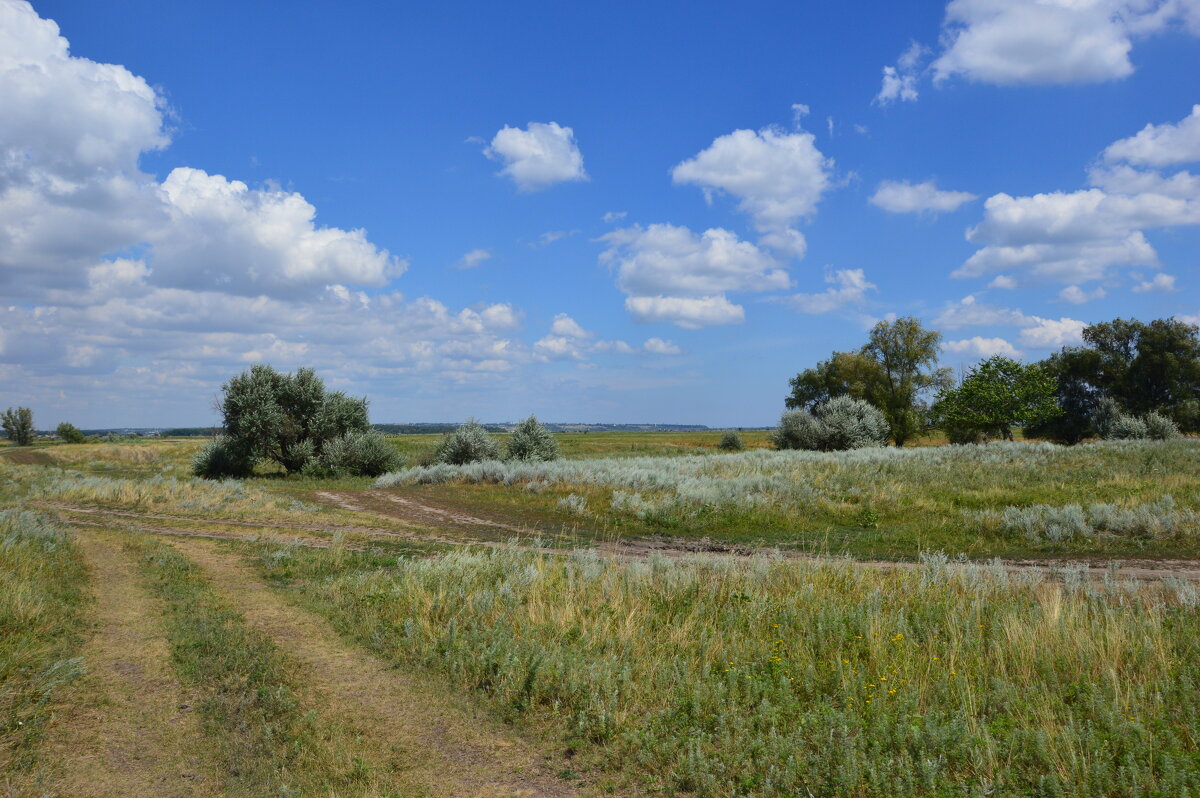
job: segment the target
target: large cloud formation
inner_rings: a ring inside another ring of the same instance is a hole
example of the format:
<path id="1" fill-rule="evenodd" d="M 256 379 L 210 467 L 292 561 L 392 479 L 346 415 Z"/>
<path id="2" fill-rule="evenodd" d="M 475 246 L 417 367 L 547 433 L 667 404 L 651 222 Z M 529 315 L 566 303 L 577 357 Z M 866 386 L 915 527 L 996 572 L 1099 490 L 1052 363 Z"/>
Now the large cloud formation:
<path id="1" fill-rule="evenodd" d="M 1144 233 L 1148 230 L 1200 224 L 1200 177 L 1183 170 L 1170 174 L 1136 167 L 1144 165 L 1172 165 L 1200 160 L 1198 137 L 1200 113 L 1194 108 L 1189 116 L 1177 124 L 1149 125 L 1135 136 L 1115 142 L 1104 151 L 1102 160 L 1088 172 L 1092 187 L 1075 191 L 1043 193 L 1029 196 L 994 195 L 986 200 L 983 220 L 967 232 L 967 240 L 982 246 L 952 276 L 971 279 L 995 272 L 1027 273 L 1032 279 L 1076 285 L 1106 279 L 1119 267 L 1158 268 L 1158 255 Z M 1079 289 L 1067 293 L 1067 299 L 1087 296 Z M 1173 281 L 1159 279 L 1160 288 Z"/>

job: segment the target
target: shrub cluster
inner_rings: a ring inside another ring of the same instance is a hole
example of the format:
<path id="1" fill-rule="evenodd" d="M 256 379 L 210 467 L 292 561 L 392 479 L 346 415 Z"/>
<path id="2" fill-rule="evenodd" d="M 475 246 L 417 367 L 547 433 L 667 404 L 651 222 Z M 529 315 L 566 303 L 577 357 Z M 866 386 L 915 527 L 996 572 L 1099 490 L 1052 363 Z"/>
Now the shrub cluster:
<path id="1" fill-rule="evenodd" d="M 509 439 L 502 455 L 499 443 L 487 433 L 483 426 L 473 419 L 461 425 L 452 433 L 447 433 L 439 444 L 434 454 L 434 462 L 452 465 L 463 465 L 477 462 L 502 460 L 536 462 L 557 460 L 560 456 L 559 446 L 554 436 L 532 415 L 520 423 Z"/>
<path id="2" fill-rule="evenodd" d="M 1008 507 L 1001 511 L 991 510 L 969 513 L 975 520 L 1000 532 L 1021 535 L 1030 540 L 1060 542 L 1102 535 L 1147 539 L 1195 536 L 1200 520 L 1200 514 L 1192 510 L 1176 508 L 1173 496 L 1167 495 L 1154 501 L 1129 507 L 1105 503 L 1096 503 L 1086 507 L 1079 504 L 1056 505 L 1037 504 L 1025 507 Z"/>
<path id="3" fill-rule="evenodd" d="M 1123 412 L 1115 400 L 1107 397 L 1099 401 L 1092 420 L 1092 425 L 1099 437 L 1110 440 L 1135 440 L 1142 439 L 1165 440 L 1180 436 L 1180 430 L 1173 420 L 1163 414 L 1153 411 L 1139 417 Z"/>
<path id="4" fill-rule="evenodd" d="M 887 445 L 889 426 L 886 419 L 877 408 L 862 400 L 839 396 L 819 405 L 813 414 L 803 410 L 785 411 L 777 428 L 771 434 L 771 439 L 777 449 L 796 449 L 822 451 L 837 451 Z"/>
<path id="5" fill-rule="evenodd" d="M 290 473 L 300 471 L 312 474 L 331 473 L 376 476 L 399 465 L 399 457 L 381 434 L 370 428 L 366 399 L 356 399 L 339 392 L 329 392 L 312 369 L 300 368 L 294 374 L 277 372 L 269 366 L 257 365 L 223 385 L 222 415 L 225 434 L 209 442 L 193 459 L 193 473 L 208 478 L 243 477 L 249 475 L 258 461 L 274 462 Z"/>

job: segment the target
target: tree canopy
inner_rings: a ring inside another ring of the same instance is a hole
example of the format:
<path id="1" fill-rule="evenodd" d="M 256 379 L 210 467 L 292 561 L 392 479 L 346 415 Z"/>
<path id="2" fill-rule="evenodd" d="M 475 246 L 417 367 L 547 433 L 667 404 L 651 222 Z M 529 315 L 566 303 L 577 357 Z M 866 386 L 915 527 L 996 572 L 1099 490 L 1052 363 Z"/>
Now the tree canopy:
<path id="1" fill-rule="evenodd" d="M 891 321 L 881 321 L 872 328 L 867 343 L 856 352 L 834 352 L 829 359 L 796 375 L 790 382 L 792 390 L 785 401 L 786 407 L 813 410 L 838 395 L 869 401 L 882 412 L 888 423 L 890 437 L 899 447 L 924 427 L 928 398 L 936 391 L 949 385 L 952 379 L 951 370 L 937 367 L 941 335 L 936 331 L 925 329 L 915 317 L 904 317 Z"/>
<path id="2" fill-rule="evenodd" d="M 971 442 L 994 438 L 1012 441 L 1014 426 L 1032 424 L 1060 415 L 1062 411 L 1055 400 L 1053 375 L 1041 364 L 1025 365 L 1004 356 L 996 355 L 981 362 L 971 369 L 960 385 L 944 390 L 933 407 L 933 418 L 948 434 L 952 442 Z"/>

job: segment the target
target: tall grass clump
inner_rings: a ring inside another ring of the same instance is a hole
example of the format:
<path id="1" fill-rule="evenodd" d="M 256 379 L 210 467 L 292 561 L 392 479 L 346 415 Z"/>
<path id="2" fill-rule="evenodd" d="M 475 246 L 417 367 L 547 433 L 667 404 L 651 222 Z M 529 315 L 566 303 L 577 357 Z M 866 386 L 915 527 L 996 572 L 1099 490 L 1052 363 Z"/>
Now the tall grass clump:
<path id="1" fill-rule="evenodd" d="M 0 774 L 30 769 L 36 761 L 36 746 L 49 715 L 49 703 L 60 687 L 80 674 L 84 667 L 79 655 L 86 574 L 82 558 L 71 536 L 39 515 L 14 509 L 0 511 Z"/>
<path id="2" fill-rule="evenodd" d="M 766 558 L 623 561 L 584 553 L 557 558 L 516 550 L 457 552 L 429 559 L 402 559 L 391 567 L 336 565 L 328 552 L 293 551 L 285 563 L 266 546 L 262 562 L 267 578 L 284 579 L 346 634 L 402 666 L 428 666 L 489 697 L 495 709 L 512 718 L 551 724 L 586 766 L 607 770 L 618 787 L 707 798 L 843 795 L 864 798 L 926 798 L 953 796 L 1195 795 L 1200 789 L 1200 621 L 1192 595 L 1178 589 L 1013 576 L 1000 566 L 958 566 L 936 557 L 914 570 L 880 571 L 843 562 L 809 563 Z"/>
<path id="3" fill-rule="evenodd" d="M 559 446 L 553 434 L 537 421 L 536 416 L 532 415 L 519 424 L 508 439 L 506 446 L 506 459 L 530 461 L 549 461 L 559 459 L 561 455 Z"/>
<path id="4" fill-rule="evenodd" d="M 500 446 L 475 419 L 470 419 L 451 433 L 447 433 L 438 446 L 435 457 L 438 462 L 453 465 L 461 465 L 483 461 L 500 460 Z"/>
<path id="5" fill-rule="evenodd" d="M 31 497 L 44 501 L 120 507 L 140 511 L 150 510 L 188 515 L 193 514 L 218 514 L 222 517 L 307 517 L 320 509 L 285 496 L 271 494 L 254 485 L 235 480 L 214 481 L 198 478 L 152 477 L 145 479 L 132 479 L 103 476 L 88 476 L 70 472 L 57 472 L 34 483 L 29 488 Z"/>
<path id="6" fill-rule="evenodd" d="M 886 446 L 890 427 L 883 413 L 867 402 L 847 396 L 839 396 L 819 405 L 813 413 L 801 410 L 785 410 L 779 426 L 770 438 L 777 448 L 828 451 L 840 451 L 867 447 Z"/>

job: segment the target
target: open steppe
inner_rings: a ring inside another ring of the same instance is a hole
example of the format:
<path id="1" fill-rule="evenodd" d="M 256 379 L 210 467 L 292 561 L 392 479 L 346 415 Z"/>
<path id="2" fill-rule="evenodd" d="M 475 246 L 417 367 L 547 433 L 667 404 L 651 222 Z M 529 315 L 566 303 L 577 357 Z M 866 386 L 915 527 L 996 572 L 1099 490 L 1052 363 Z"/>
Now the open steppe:
<path id="1" fill-rule="evenodd" d="M 312 479 L 263 473 L 243 482 L 205 482 L 186 475 L 197 440 L 0 448 L 0 577 L 0 788 L 8 795 L 556 796 L 593 794 L 738 796 L 1191 795 L 1200 793 L 1200 523 L 1200 440 L 1118 442 L 1062 447 L 1032 442 L 971 447 L 924 446 L 834 454 L 768 451 L 764 433 L 746 433 L 746 453 L 718 453 L 719 432 L 560 435 L 566 459 L 549 464 L 415 467 L 381 478 Z M 437 441 L 431 435 L 391 439 L 414 462 Z"/>

